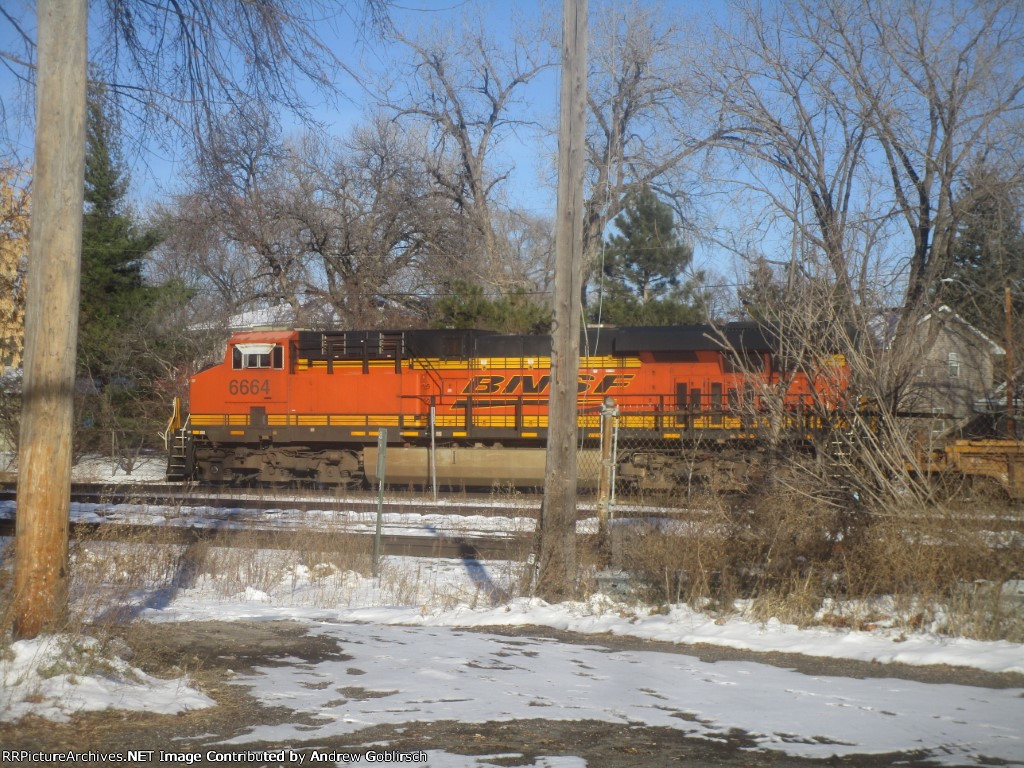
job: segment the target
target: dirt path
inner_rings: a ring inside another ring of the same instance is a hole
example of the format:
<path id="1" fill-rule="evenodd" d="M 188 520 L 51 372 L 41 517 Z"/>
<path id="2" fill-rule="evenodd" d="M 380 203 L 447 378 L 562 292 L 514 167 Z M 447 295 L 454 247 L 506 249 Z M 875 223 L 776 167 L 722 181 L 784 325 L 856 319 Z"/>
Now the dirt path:
<path id="1" fill-rule="evenodd" d="M 81 715 L 66 725 L 28 718 L 17 724 L 0 724 L 0 747 L 4 750 L 118 752 L 144 749 L 196 755 L 195 765 L 223 764 L 201 756 L 211 749 L 224 750 L 223 741 L 248 733 L 254 725 L 303 722 L 306 716 L 286 708 L 264 706 L 249 695 L 244 687 L 231 683 L 236 675 L 260 667 L 347 659 L 343 651 L 332 638 L 307 635 L 307 625 L 299 623 L 192 622 L 175 624 L 135 623 L 121 632 L 135 654 L 131 662 L 151 673 L 178 674 L 185 670 L 218 704 L 215 708 L 172 716 L 109 712 Z M 310 740 L 309 746 L 290 744 L 309 758 L 311 752 L 362 754 L 368 749 L 401 751 L 438 750 L 470 755 L 516 754 L 520 756 L 490 759 L 496 765 L 530 765 L 540 755 L 575 755 L 585 759 L 588 768 L 656 768 L 660 766 L 907 766 L 933 765 L 910 753 L 817 761 L 797 759 L 766 752 L 750 752 L 755 745 L 743 732 L 733 732 L 721 743 L 686 737 L 672 728 L 653 728 L 584 721 L 551 721 L 539 719 L 479 724 L 446 721 L 372 727 L 346 737 Z M 949 683 L 996 688 L 1024 687 L 1023 675 L 999 675 L 961 668 L 871 664 L 776 653 L 753 653 L 709 646 L 685 646 L 610 636 L 579 635 L 542 628 L 517 627 L 480 630 L 504 635 L 539 636 L 616 650 L 656 651 L 694 655 L 705 661 L 744 660 L 790 668 L 806 674 L 860 677 L 893 677 L 931 683 Z M 245 744 L 244 751 L 272 749 L 280 744 Z M 156 753 L 148 764 L 167 765 Z M 278 765 L 273 760 L 248 765 Z M 37 766 L 57 763 L 31 762 Z"/>

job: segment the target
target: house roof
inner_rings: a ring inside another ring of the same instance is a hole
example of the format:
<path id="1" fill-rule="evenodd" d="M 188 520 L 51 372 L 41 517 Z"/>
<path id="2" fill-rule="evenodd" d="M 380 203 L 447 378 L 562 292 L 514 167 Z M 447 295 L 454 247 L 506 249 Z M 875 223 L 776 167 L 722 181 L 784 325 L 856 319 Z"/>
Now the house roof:
<path id="1" fill-rule="evenodd" d="M 989 347 L 989 351 L 994 355 L 1001 355 L 1005 354 L 1005 349 L 955 312 L 948 305 L 941 305 L 933 312 L 937 315 L 941 314 L 948 316 L 949 319 L 956 322 L 968 332 L 975 336 L 983 343 Z M 928 313 L 919 321 L 919 325 L 924 323 L 930 320 L 933 313 Z"/>
<path id="2" fill-rule="evenodd" d="M 942 305 L 918 320 L 918 326 L 931 320 L 934 315 L 941 315 L 943 322 L 954 322 L 965 331 L 979 340 L 988 350 L 993 355 L 1005 355 L 1005 349 L 946 305 Z M 891 341 L 895 334 L 899 319 L 899 311 L 895 309 L 880 311 L 869 323 L 872 334 L 879 340 L 887 344 Z"/>
<path id="3" fill-rule="evenodd" d="M 290 305 L 282 303 L 277 305 L 244 311 L 231 316 L 228 322 L 230 331 L 271 330 L 294 329 L 299 325 L 295 317 L 295 313 Z M 302 307 L 306 313 L 306 327 L 311 322 L 317 327 L 330 327 L 338 325 L 338 316 L 332 307 L 316 305 L 311 303 Z"/>

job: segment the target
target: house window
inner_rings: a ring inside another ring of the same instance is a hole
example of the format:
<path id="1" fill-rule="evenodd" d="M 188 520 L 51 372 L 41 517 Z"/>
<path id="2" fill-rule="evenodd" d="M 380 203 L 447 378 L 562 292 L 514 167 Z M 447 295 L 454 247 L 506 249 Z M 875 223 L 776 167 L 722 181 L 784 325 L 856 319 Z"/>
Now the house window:
<path id="1" fill-rule="evenodd" d="M 960 360 L 958 352 L 948 352 L 948 374 L 950 378 L 960 378 Z"/>

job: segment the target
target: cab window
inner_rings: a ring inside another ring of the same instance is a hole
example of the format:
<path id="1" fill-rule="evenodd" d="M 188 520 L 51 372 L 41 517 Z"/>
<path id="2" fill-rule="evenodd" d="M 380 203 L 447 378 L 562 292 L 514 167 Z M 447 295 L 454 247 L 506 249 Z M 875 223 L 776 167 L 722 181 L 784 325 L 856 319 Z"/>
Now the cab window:
<path id="1" fill-rule="evenodd" d="M 234 345 L 232 353 L 232 369 L 283 369 L 283 349 L 282 345 L 247 343 Z"/>

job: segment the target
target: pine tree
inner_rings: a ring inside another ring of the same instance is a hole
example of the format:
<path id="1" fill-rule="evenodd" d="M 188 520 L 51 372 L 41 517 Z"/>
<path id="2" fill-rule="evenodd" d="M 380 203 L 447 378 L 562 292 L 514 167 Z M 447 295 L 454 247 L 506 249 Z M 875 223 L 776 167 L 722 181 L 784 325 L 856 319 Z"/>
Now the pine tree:
<path id="1" fill-rule="evenodd" d="M 95 89 L 90 95 L 87 110 L 87 132 L 80 320 L 78 354 L 80 372 L 85 377 L 105 382 L 120 375 L 122 356 L 114 352 L 123 345 L 126 334 L 137 322 L 139 313 L 144 311 L 152 292 L 144 283 L 142 273 L 143 260 L 160 240 L 156 231 L 139 227 L 126 200 L 129 183 L 118 147 L 115 124 L 107 107 L 105 92 Z"/>
<path id="2" fill-rule="evenodd" d="M 1008 283 L 1012 288 L 1014 317 L 1019 331 L 1024 325 L 1020 321 L 1024 312 L 1024 294 L 1019 283 L 1024 277 L 1024 189 L 1003 179 L 998 171 L 979 164 L 971 169 L 961 197 L 966 209 L 962 217 L 953 252 L 953 269 L 937 288 L 936 300 L 951 306 L 960 316 L 1000 343 L 1005 343 L 1004 289 Z"/>
<path id="3" fill-rule="evenodd" d="M 494 299 L 485 296 L 482 287 L 457 279 L 452 285 L 451 294 L 439 299 L 435 306 L 436 319 L 433 324 L 439 328 L 472 329 L 490 330 L 508 334 L 549 334 L 552 320 L 550 309 L 539 304 L 532 295 L 520 288 Z"/>
<path id="4" fill-rule="evenodd" d="M 156 372 L 149 349 L 153 341 L 144 336 L 165 289 L 147 285 L 143 278 L 143 261 L 161 240 L 156 230 L 139 225 L 127 200 L 129 182 L 118 145 L 117 127 L 103 89 L 93 89 L 87 104 L 85 193 L 78 348 L 79 394 L 77 403 L 78 449 L 108 448 L 113 443 L 137 441 L 140 435 L 153 430 L 145 424 L 143 403 L 152 391 Z"/>
<path id="5" fill-rule="evenodd" d="M 643 187 L 629 198 L 624 211 L 613 222 L 619 233 L 609 238 L 605 247 L 601 302 L 592 308 L 592 319 L 619 325 L 663 325 L 698 322 L 704 319 L 703 302 L 696 282 L 683 280 L 683 274 L 692 259 L 692 248 L 679 238 L 672 208 L 660 200 L 649 187 Z"/>

